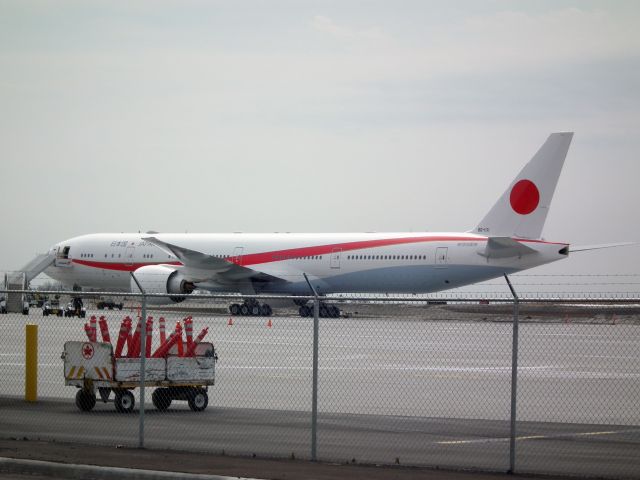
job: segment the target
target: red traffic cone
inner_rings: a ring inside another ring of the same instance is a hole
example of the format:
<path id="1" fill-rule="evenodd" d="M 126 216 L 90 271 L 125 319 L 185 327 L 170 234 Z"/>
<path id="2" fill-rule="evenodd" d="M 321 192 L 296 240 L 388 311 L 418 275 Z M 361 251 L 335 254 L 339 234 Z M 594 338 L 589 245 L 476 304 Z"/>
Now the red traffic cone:
<path id="1" fill-rule="evenodd" d="M 270 328 L 272 327 L 272 322 L 270 318 L 267 323 L 267 327 Z"/>
<path id="2" fill-rule="evenodd" d="M 112 342 L 111 341 L 107 322 L 104 316 L 101 316 L 99 320 L 99 325 L 103 342 L 108 343 Z"/>
<path id="3" fill-rule="evenodd" d="M 208 332 L 208 327 L 205 327 L 200 333 L 187 350 L 185 356 L 189 357 L 190 356 L 194 356 L 197 346 L 207 334 Z"/>
<path id="4" fill-rule="evenodd" d="M 121 357 L 124 346 L 127 341 L 131 328 L 131 319 L 128 317 L 126 317 L 121 324 L 121 326 L 115 352 L 115 357 L 117 358 Z"/>
<path id="5" fill-rule="evenodd" d="M 233 319 L 230 317 L 228 321 L 228 326 L 232 326 L 233 324 Z"/>
<path id="6" fill-rule="evenodd" d="M 165 322 L 165 318 L 160 316 L 159 321 L 160 343 L 162 344 L 165 343 L 166 339 Z"/>

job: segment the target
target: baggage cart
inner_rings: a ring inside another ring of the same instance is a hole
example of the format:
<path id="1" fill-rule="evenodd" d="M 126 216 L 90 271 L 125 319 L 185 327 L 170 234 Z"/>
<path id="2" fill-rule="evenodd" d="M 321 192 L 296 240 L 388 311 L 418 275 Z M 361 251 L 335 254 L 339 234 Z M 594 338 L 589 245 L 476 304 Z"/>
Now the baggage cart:
<path id="1" fill-rule="evenodd" d="M 78 388 L 75 401 L 78 408 L 83 411 L 91 411 L 95 405 L 99 396 L 104 403 L 108 402 L 112 391 L 114 394 L 114 404 L 117 412 L 128 413 L 133 411 L 136 399 L 131 391 L 140 386 L 141 358 L 115 358 L 111 342 L 69 341 L 64 344 L 63 355 L 65 385 Z M 156 387 L 151 397 L 154 405 L 158 410 L 167 410 L 174 400 L 187 401 L 192 411 L 203 411 L 208 406 L 208 389 L 215 384 L 215 367 L 217 356 L 213 343 L 203 342 L 197 345 L 194 357 L 178 356 L 176 349 L 172 349 L 165 358 L 145 358 L 145 387 Z"/>

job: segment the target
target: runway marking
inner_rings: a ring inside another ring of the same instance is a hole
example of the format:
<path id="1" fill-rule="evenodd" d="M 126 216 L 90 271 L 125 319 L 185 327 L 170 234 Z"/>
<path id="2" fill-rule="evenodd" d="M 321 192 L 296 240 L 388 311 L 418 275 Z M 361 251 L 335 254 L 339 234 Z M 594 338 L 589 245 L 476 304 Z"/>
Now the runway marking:
<path id="1" fill-rule="evenodd" d="M 516 441 L 532 440 L 553 439 L 565 438 L 582 437 L 598 436 L 629 433 L 636 433 L 640 432 L 640 429 L 632 429 L 630 430 L 598 431 L 590 432 L 582 432 L 562 434 L 552 435 L 538 435 L 520 436 L 516 437 Z M 485 443 L 493 443 L 506 442 L 510 441 L 510 437 L 502 437 L 498 438 L 488 438 L 464 440 L 440 441 L 434 443 L 441 445 L 459 445 Z"/>

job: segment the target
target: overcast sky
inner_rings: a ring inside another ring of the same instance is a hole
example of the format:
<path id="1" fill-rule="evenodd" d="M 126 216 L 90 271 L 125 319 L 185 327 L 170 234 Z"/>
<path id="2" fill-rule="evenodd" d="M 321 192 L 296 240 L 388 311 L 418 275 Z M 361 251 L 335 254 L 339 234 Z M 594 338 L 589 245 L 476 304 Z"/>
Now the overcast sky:
<path id="1" fill-rule="evenodd" d="M 158 230 L 164 232 L 232 232 L 463 231 L 473 228 L 552 131 L 576 131 L 543 234 L 548 239 L 584 244 L 640 239 L 638 215 L 640 159 L 640 1 L 604 1 L 181 1 L 19 1 L 0 1 L 0 209 L 2 224 L 0 270 L 15 270 L 58 241 L 85 233 Z M 565 273 L 640 273 L 640 247 L 580 254 L 539 271 Z"/>

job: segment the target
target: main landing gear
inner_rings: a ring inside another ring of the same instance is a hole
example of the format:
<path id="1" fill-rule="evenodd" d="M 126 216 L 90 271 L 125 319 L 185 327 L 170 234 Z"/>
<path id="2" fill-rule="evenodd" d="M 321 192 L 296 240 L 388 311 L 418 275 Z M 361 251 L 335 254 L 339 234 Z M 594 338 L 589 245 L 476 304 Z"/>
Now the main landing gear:
<path id="1" fill-rule="evenodd" d="M 320 303 L 319 310 L 319 316 L 322 318 L 339 318 L 341 313 L 339 308 L 334 305 L 328 305 L 324 303 Z M 313 317 L 313 305 L 310 306 L 306 305 L 302 305 L 299 309 L 299 313 L 301 317 Z"/>
<path id="2" fill-rule="evenodd" d="M 230 305 L 229 310 L 232 315 L 237 316 L 239 315 L 244 316 L 271 316 L 273 312 L 271 306 L 265 303 L 261 305 L 257 300 L 253 299 L 251 300 L 245 300 L 245 302 L 241 304 L 235 304 Z"/>

